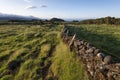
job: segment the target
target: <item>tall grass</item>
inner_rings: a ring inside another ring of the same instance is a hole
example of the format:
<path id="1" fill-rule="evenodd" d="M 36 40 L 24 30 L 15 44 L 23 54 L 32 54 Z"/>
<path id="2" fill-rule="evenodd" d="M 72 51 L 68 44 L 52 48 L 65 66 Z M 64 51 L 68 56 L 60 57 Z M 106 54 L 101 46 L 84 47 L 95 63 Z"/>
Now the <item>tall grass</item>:
<path id="1" fill-rule="evenodd" d="M 52 80 L 50 79 L 54 80 L 58 79 L 59 80 L 85 80 L 87 79 L 85 75 L 84 74 L 84 69 L 82 65 L 80 64 L 79 60 L 74 53 L 72 53 L 68 50 L 67 46 L 63 43 L 62 42 L 60 35 L 63 26 L 61 25 L 54 27 L 50 27 L 48 26 L 42 27 L 39 25 L 27 26 L 29 25 L 9 25 L 11 26 L 3 25 L 5 26 L 0 26 L 0 80 L 46 80 L 44 79 Z"/>
<path id="2" fill-rule="evenodd" d="M 109 53 L 117 56 L 120 57 L 120 53 L 119 55 L 120 49 L 120 26 L 110 25 L 79 25 L 78 27 L 78 25 L 73 27 L 71 26 L 72 27 L 68 27 L 70 31 L 70 32 L 72 36 L 75 32 L 76 33 L 78 38 L 82 38 L 80 39 L 86 40 L 91 43 L 95 45 L 97 47 L 104 51 L 105 53 Z"/>
<path id="3" fill-rule="evenodd" d="M 61 42 L 59 45 L 58 44 L 54 53 L 55 57 L 53 59 L 53 64 L 52 64 L 50 69 L 51 69 L 52 76 L 54 76 L 54 78 L 61 80 L 87 80 L 87 76 L 85 74 L 83 65 L 81 65 L 79 60 L 74 53 L 71 53 L 66 45 Z"/>

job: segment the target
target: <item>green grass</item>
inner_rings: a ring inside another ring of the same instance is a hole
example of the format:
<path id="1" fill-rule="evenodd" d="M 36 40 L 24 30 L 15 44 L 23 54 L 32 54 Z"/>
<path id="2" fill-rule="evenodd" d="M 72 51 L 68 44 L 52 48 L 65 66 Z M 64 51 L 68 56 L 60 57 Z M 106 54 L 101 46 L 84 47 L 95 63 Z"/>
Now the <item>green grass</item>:
<path id="1" fill-rule="evenodd" d="M 72 36 L 75 32 L 76 33 L 78 38 L 85 40 L 93 44 L 98 48 L 99 48 L 105 52 L 105 53 L 109 53 L 114 55 L 120 57 L 120 26 L 112 25 L 78 25 L 76 26 L 72 25 L 75 27 L 70 26 L 72 27 L 68 27 L 70 31 L 70 32 Z"/>
<path id="2" fill-rule="evenodd" d="M 84 69 L 82 65 L 81 66 L 79 60 L 76 56 L 76 54 L 70 52 L 66 45 L 63 43 L 62 42 L 60 35 L 63 26 L 61 25 L 55 27 L 51 27 L 47 26 L 42 27 L 39 25 L 27 26 L 29 25 L 9 25 L 11 26 L 6 25 L 2 25 L 1 27 L 0 25 L 0 80 L 42 80 L 46 79 L 51 80 L 56 80 L 56 78 L 59 80 L 86 80 L 88 76 L 84 75 Z"/>
<path id="3" fill-rule="evenodd" d="M 51 73 L 49 76 L 50 78 L 50 75 L 55 77 L 56 79 L 63 80 L 87 80 L 87 76 L 85 75 L 83 66 L 79 64 L 81 63 L 80 62 L 78 58 L 77 59 L 75 54 L 70 52 L 68 49 L 68 47 L 61 42 L 57 47 L 54 53 L 55 57 L 53 59 L 53 63 L 50 69 Z"/>

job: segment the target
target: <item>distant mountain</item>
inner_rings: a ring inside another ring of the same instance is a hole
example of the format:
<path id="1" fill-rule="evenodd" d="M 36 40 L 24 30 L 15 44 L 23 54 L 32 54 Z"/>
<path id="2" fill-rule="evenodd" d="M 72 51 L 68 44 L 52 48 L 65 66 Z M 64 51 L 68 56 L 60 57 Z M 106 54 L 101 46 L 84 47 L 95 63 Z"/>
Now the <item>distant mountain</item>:
<path id="1" fill-rule="evenodd" d="M 24 16 L 18 15 L 8 14 L 0 13 L 0 20 L 29 20 L 38 19 L 39 21 L 39 18 L 32 16 Z"/>

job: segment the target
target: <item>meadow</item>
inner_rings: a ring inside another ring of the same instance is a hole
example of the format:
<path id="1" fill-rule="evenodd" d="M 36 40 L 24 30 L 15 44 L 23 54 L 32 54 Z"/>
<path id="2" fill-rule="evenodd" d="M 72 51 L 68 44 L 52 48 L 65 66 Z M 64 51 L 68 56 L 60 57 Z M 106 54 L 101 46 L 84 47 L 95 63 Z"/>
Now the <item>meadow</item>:
<path id="1" fill-rule="evenodd" d="M 68 47 L 63 41 L 61 38 L 61 32 L 63 29 L 64 25 L 52 25 L 54 26 L 48 25 L 1 25 L 0 28 L 0 80 L 88 80 L 88 78 L 85 72 L 84 66 L 82 65 L 78 56 L 78 55 L 73 52 L 70 52 L 69 48 Z M 111 54 L 119 58 L 120 58 L 120 53 L 119 55 L 120 49 L 120 27 L 115 25 L 70 25 L 70 23 L 67 27 L 69 30 L 69 35 L 77 34 L 77 38 L 79 38 L 86 41 L 91 43 L 92 44 L 96 47 L 101 49 L 105 54 Z"/>
<path id="2" fill-rule="evenodd" d="M 76 33 L 77 34 L 77 38 L 79 38 L 83 40 L 85 40 L 89 42 L 95 46 L 100 49 L 106 54 L 110 54 L 119 58 L 120 58 L 120 26 L 118 25 L 104 25 L 106 24 L 101 25 L 97 25 L 91 24 L 93 25 L 68 25 L 67 29 L 68 28 L 70 32 L 70 35 L 72 35 Z"/>
<path id="3" fill-rule="evenodd" d="M 69 51 L 68 47 L 62 42 L 61 36 L 61 32 L 63 28 L 63 26 L 62 25 L 56 26 L 53 27 L 44 25 L 45 26 L 35 25 L 1 25 L 0 28 L 0 80 L 87 80 L 87 74 L 86 76 L 84 72 L 84 68 L 80 63 L 80 61 L 74 53 Z"/>

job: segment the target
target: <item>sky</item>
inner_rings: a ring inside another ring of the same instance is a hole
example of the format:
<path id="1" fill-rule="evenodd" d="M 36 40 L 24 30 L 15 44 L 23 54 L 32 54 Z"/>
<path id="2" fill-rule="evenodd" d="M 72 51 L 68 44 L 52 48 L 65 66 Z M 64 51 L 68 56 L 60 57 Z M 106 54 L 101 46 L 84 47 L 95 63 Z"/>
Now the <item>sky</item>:
<path id="1" fill-rule="evenodd" d="M 41 18 L 47 18 L 45 19 L 54 17 L 61 18 L 76 19 L 93 18 L 104 17 L 109 16 L 120 17 L 120 0 L 0 0 L 0 13 L 13 14 L 29 16 L 33 16 Z"/>

